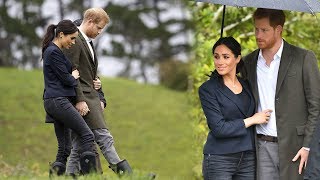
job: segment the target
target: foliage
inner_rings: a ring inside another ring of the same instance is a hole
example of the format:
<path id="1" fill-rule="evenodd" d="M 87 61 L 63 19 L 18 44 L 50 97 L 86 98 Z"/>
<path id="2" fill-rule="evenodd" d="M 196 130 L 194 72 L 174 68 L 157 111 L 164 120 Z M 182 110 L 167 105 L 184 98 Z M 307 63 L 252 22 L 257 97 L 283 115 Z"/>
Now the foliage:
<path id="1" fill-rule="evenodd" d="M 144 80 L 144 82 L 148 82 L 148 78 L 145 73 L 147 67 L 154 66 L 168 59 L 172 59 L 176 55 L 189 52 L 190 48 L 189 42 L 169 42 L 178 36 L 187 36 L 188 31 L 190 31 L 192 27 L 190 21 L 186 17 L 180 18 L 160 18 L 167 12 L 169 7 L 179 8 L 181 12 L 186 11 L 185 5 L 181 2 L 165 1 L 154 0 L 150 1 L 142 0 L 144 1 L 134 1 L 125 6 L 109 3 L 106 9 L 111 17 L 112 21 L 108 31 L 112 36 L 112 47 L 109 51 L 105 49 L 104 54 L 118 57 L 126 63 L 126 68 L 119 74 L 123 77 L 129 77 L 132 70 L 132 62 L 138 60 L 139 62 L 140 75 Z M 120 34 L 123 38 L 117 38 Z M 170 30 L 173 28 L 177 28 L 177 30 Z"/>
<path id="2" fill-rule="evenodd" d="M 190 72 L 190 63 L 180 61 L 168 60 L 167 61 L 161 62 L 159 68 L 160 83 L 164 86 L 169 88 L 172 89 L 180 91 L 185 91 L 188 89 L 189 81 L 188 77 Z"/>
<path id="3" fill-rule="evenodd" d="M 0 156 L 0 179 L 23 180 L 35 179 L 36 180 L 47 180 L 48 178 L 48 173 L 46 172 L 44 173 L 39 171 L 39 167 L 32 166 L 30 170 L 25 166 L 20 165 L 14 166 L 11 165 L 4 161 L 2 156 Z M 99 179 L 118 180 L 120 179 L 116 174 L 88 174 L 90 175 L 82 176 L 78 176 L 76 179 L 81 180 Z M 134 175 L 129 176 L 127 175 L 123 175 L 120 180 L 151 180 L 151 179 L 148 172 L 143 171 L 135 170 L 133 174 Z M 63 180 L 67 179 L 72 180 L 76 178 L 74 178 L 70 176 L 53 176 L 49 179 L 56 180 Z"/>
<path id="4" fill-rule="evenodd" d="M 135 82 L 122 79 L 112 79 L 102 78 L 103 89 L 107 97 L 108 105 L 105 111 L 105 116 L 107 124 L 115 140 L 115 145 L 121 158 L 127 159 L 135 171 L 141 172 L 145 174 L 152 172 L 157 174 L 158 179 L 187 179 L 193 176 L 192 168 L 194 167 L 195 158 L 194 153 L 193 122 L 189 114 L 191 107 L 186 96 L 188 94 L 175 91 L 171 91 L 164 87 L 139 84 Z M 0 178 L 6 171 L 8 176 L 15 175 L 20 175 L 33 176 L 48 177 L 48 163 L 54 160 L 57 147 L 57 143 L 55 139 L 53 125 L 44 123 L 44 112 L 42 99 L 43 87 L 43 79 L 41 71 L 26 71 L 14 69 L 0 68 L 0 80 L 2 84 L 0 91 L 6 93 L 1 93 L 0 98 L 0 145 L 1 149 L 0 156 Z M 101 160 L 104 172 L 104 177 L 108 177 L 113 175 L 112 171 L 107 167 L 107 163 L 101 154 Z"/>
<path id="5" fill-rule="evenodd" d="M 41 6 L 44 0 L 23 0 L 18 1 L 14 0 L 10 1 L 4 0 L 0 4 L 0 46 L 0 66 L 27 66 L 38 67 L 40 58 L 40 53 L 35 51 L 34 52 L 34 48 L 39 48 L 40 42 L 39 44 L 40 39 L 36 33 L 36 28 L 44 28 L 45 22 L 46 20 L 43 16 L 41 12 Z M 16 4 L 16 13 L 12 15 L 12 4 Z"/>
<path id="6" fill-rule="evenodd" d="M 192 71 L 193 89 L 191 93 L 191 97 L 193 104 L 192 116 L 198 124 L 196 127 L 197 137 L 198 143 L 202 145 L 205 141 L 208 130 L 205 117 L 202 111 L 198 98 L 198 89 L 200 85 L 208 79 L 208 75 L 214 70 L 213 59 L 211 49 L 215 41 L 217 41 L 220 37 L 220 32 L 223 6 L 206 3 L 196 3 L 192 2 L 188 3 L 193 15 L 195 24 L 196 42 L 194 47 L 195 55 L 193 62 Z M 287 17 L 283 35 L 284 39 L 288 42 L 307 49 L 313 50 L 318 58 L 320 58 L 320 52 L 319 39 L 320 35 L 318 30 L 320 25 L 317 18 L 309 14 L 294 12 L 285 12 Z M 232 36 L 239 41 L 242 47 L 242 55 L 245 55 L 257 48 L 254 36 L 254 30 L 252 18 L 252 14 L 255 9 L 246 7 L 240 8 L 226 6 L 225 26 L 223 36 Z M 201 148 L 197 149 L 200 157 L 202 148 Z"/>

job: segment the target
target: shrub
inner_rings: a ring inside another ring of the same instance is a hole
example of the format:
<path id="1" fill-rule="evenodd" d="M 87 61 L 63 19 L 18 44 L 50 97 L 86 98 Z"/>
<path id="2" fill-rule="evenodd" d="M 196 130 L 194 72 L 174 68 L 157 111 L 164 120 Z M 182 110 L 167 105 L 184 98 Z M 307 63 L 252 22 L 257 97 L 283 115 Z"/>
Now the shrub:
<path id="1" fill-rule="evenodd" d="M 159 66 L 160 84 L 164 85 L 164 86 L 174 90 L 183 91 L 187 91 L 189 82 L 188 78 L 190 71 L 190 64 L 185 62 L 172 60 L 166 60 L 168 61 L 161 62 Z"/>

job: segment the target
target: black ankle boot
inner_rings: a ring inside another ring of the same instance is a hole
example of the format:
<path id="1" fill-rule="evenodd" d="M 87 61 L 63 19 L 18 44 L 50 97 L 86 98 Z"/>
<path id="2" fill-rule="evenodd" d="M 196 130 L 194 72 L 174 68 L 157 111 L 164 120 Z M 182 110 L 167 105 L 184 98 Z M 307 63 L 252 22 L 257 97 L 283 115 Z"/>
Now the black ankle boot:
<path id="1" fill-rule="evenodd" d="M 154 173 L 148 173 L 147 176 L 149 180 L 154 180 L 156 178 L 156 174 Z"/>
<path id="2" fill-rule="evenodd" d="M 117 174 L 120 176 L 124 175 L 125 174 L 132 174 L 132 170 L 128 162 L 126 161 L 128 160 L 122 160 L 122 161 L 114 165 L 112 164 L 108 167 L 110 168 Z"/>
<path id="3" fill-rule="evenodd" d="M 60 176 L 65 174 L 66 168 L 65 164 L 64 164 L 60 162 L 55 162 L 51 164 L 50 163 L 49 176 L 50 177 L 52 177 L 54 175 Z"/>
<path id="4" fill-rule="evenodd" d="M 81 173 L 83 174 L 87 174 L 97 172 L 96 165 L 96 157 L 95 153 L 87 151 L 85 152 L 83 152 L 80 157 L 80 163 Z"/>

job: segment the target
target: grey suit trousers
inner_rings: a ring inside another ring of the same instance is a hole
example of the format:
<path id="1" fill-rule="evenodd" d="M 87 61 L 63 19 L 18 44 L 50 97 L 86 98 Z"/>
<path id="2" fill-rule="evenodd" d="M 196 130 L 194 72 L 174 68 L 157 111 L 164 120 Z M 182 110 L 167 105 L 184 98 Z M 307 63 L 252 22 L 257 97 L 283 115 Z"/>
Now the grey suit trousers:
<path id="1" fill-rule="evenodd" d="M 280 174 L 279 167 L 279 162 L 278 147 L 278 143 L 264 141 L 262 140 L 258 140 L 258 164 L 257 168 L 258 172 L 258 179 L 261 180 L 278 180 L 280 179 L 279 174 Z"/>

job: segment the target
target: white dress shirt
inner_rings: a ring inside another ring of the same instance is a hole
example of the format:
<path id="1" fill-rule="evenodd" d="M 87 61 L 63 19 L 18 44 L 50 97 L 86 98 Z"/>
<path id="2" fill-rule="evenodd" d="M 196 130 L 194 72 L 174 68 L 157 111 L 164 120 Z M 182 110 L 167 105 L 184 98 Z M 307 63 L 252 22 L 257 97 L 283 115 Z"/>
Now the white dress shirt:
<path id="1" fill-rule="evenodd" d="M 269 67 L 266 63 L 266 61 L 262 54 L 262 52 L 260 49 L 259 53 L 257 65 L 257 79 L 259 96 L 258 111 L 259 112 L 260 112 L 267 109 L 271 109 L 272 111 L 269 121 L 267 124 L 261 124 L 256 126 L 257 134 L 262 134 L 277 137 L 277 132 L 275 112 L 276 112 L 275 107 L 275 95 L 277 82 L 278 72 L 280 64 L 281 57 L 283 49 L 283 41 L 282 39 L 282 43 L 276 54 L 274 56 Z"/>
<path id="2" fill-rule="evenodd" d="M 94 62 L 95 58 L 94 60 L 94 52 L 92 46 L 90 45 L 90 41 L 92 41 L 92 39 L 90 39 L 83 31 L 82 32 L 80 28 L 79 30 L 80 32 L 85 39 L 86 41 L 92 56 Z"/>

